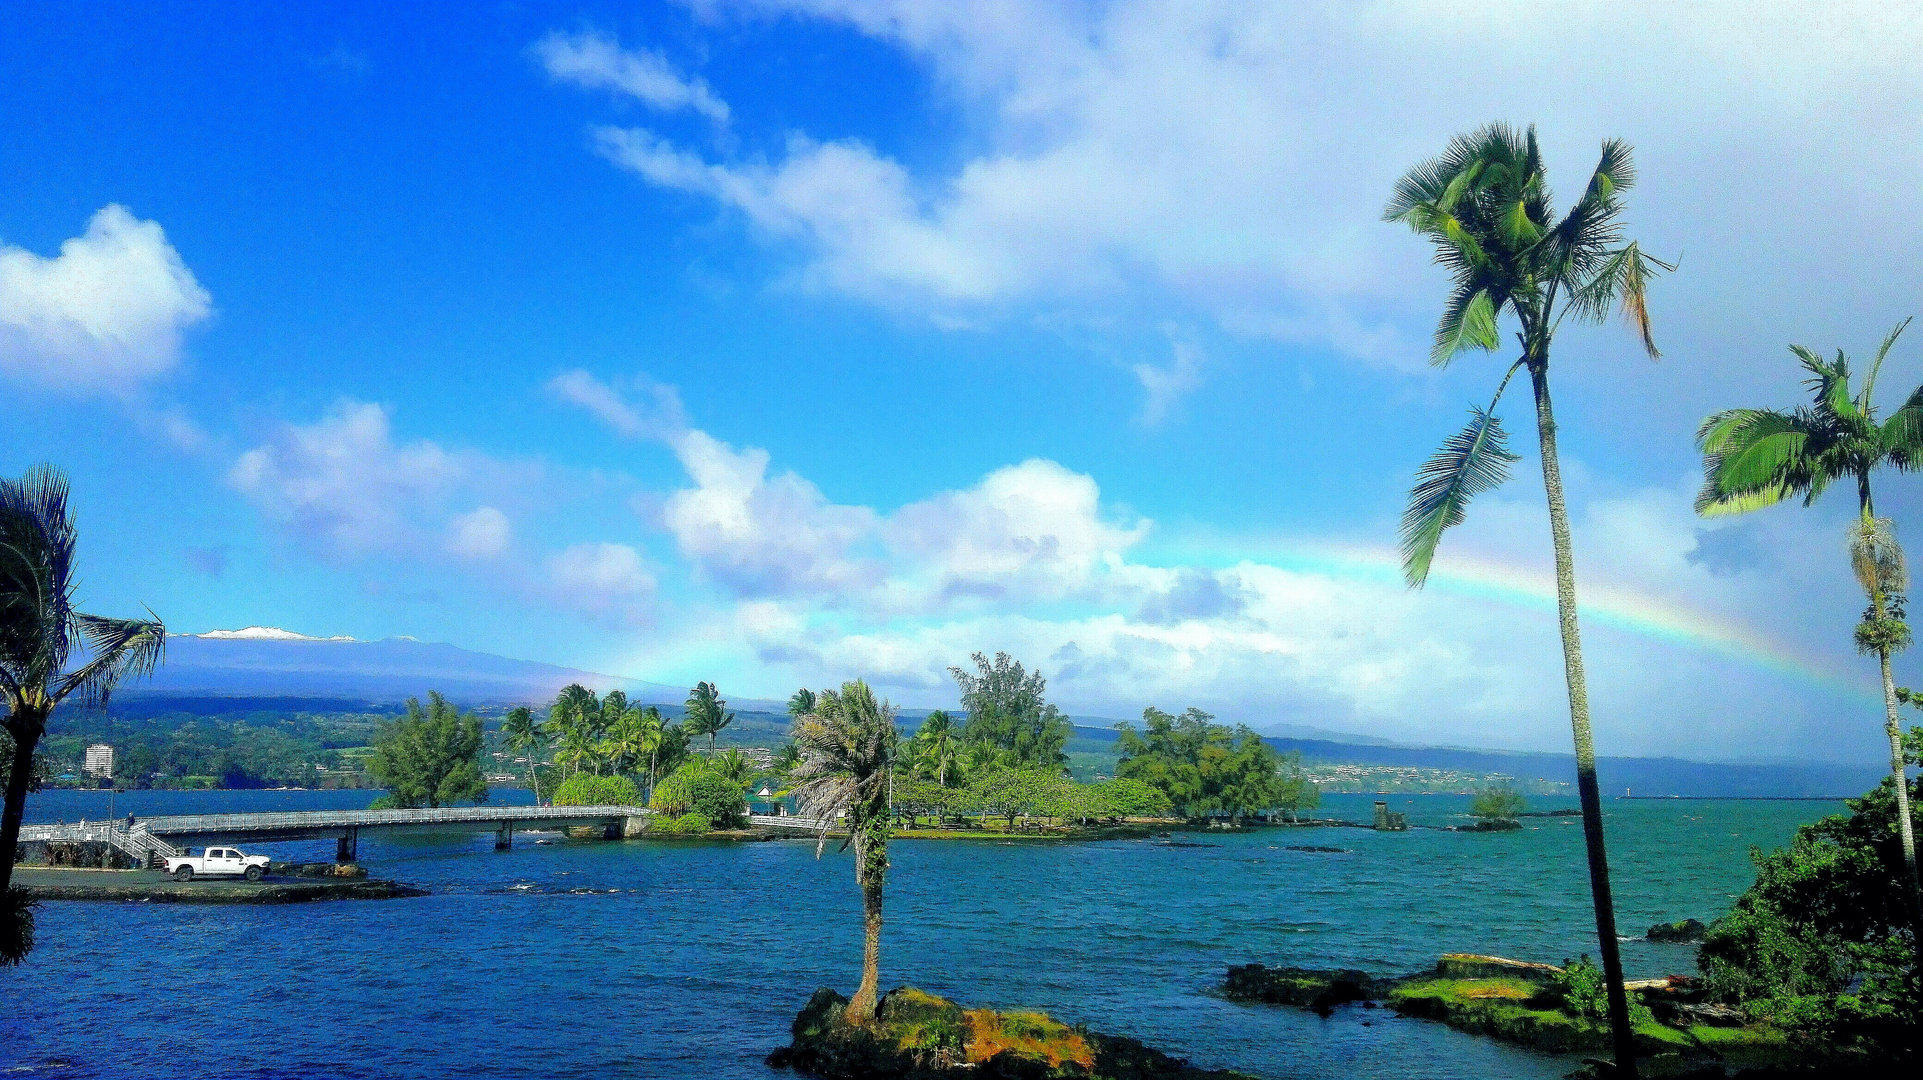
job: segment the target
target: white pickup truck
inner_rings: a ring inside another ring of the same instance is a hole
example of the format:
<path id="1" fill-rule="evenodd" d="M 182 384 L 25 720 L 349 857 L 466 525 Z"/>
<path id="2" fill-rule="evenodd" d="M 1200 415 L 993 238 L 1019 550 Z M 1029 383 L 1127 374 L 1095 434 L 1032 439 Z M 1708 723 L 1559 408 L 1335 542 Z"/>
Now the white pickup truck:
<path id="1" fill-rule="evenodd" d="M 208 847 L 200 857 L 186 856 L 165 859 L 166 872 L 181 881 L 188 881 L 197 875 L 214 876 L 242 876 L 251 881 L 261 881 L 270 860 L 266 855 L 246 855 L 236 848 Z"/>

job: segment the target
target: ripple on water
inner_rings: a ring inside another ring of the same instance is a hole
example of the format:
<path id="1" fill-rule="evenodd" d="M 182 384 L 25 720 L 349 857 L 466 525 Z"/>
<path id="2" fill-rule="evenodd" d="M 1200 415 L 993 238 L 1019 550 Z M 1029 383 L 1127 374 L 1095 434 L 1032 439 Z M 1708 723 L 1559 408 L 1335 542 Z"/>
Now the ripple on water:
<path id="1" fill-rule="evenodd" d="M 237 1076 L 446 1077 L 772 1077 L 761 1063 L 814 985 L 852 986 L 860 961 L 860 909 L 848 855 L 799 843 L 673 845 L 563 841 L 494 853 L 488 836 L 363 839 L 370 869 L 432 890 L 416 900 L 219 909 L 171 905 L 53 904 L 42 910 L 40 947 L 29 966 L 0 974 L 10 1013 L 35 1022 L 0 1039 L 0 1068 L 72 1060 L 64 1075 L 185 1076 L 167 1048 L 218 1038 Z M 1203 1063 L 1278 1077 L 1556 1077 L 1570 1064 L 1372 1010 L 1313 1014 L 1229 1003 L 1214 995 L 1225 966 L 1248 961 L 1403 972 L 1427 966 L 1440 951 L 1474 950 L 1556 961 L 1594 948 L 1579 830 L 1552 825 L 1493 835 L 1340 829 L 1344 855 L 1273 850 L 1274 832 L 1216 835 L 1194 848 L 1153 841 L 1059 844 L 898 843 L 891 852 L 883 976 L 972 1003 L 1035 1008 L 1137 1037 Z M 1625 929 L 1722 910 L 1749 878 L 1748 845 L 1781 845 L 1796 824 L 1836 808 L 1816 803 L 1611 803 L 1608 826 L 1620 920 Z M 1658 974 L 1689 964 L 1690 950 L 1626 941 L 1625 962 L 1634 974 Z M 1411 801 L 1412 821 L 1448 823 L 1462 800 Z M 29 805 L 40 820 L 83 816 L 48 793 Z M 1330 797 L 1325 814 L 1366 818 L 1369 798 Z M 270 846 L 277 857 L 327 858 L 325 845 Z M 101 1026 L 155 1037 L 102 1039 Z M 267 809 L 229 792 L 229 809 Z M 1304 830 L 1305 843 L 1328 843 L 1328 830 Z"/>

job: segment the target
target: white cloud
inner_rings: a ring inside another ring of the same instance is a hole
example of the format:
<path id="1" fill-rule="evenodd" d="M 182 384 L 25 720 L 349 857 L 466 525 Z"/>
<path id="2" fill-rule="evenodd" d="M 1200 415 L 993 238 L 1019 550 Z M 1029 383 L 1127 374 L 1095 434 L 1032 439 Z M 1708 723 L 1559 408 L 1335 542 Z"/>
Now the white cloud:
<path id="1" fill-rule="evenodd" d="M 553 598 L 579 612 L 618 623 L 641 624 L 647 621 L 648 607 L 658 584 L 641 553 L 630 545 L 607 542 L 587 542 L 572 545 L 547 558 L 548 591 Z"/>
<path id="2" fill-rule="evenodd" d="M 171 246 L 158 222 L 137 220 L 126 208 L 112 203 L 94 214 L 84 235 L 63 241 L 59 256 L 47 258 L 15 246 L 0 245 L 0 373 L 64 391 L 127 393 L 172 369 L 178 363 L 181 331 L 209 316 L 212 299 Z"/>
<path id="3" fill-rule="evenodd" d="M 450 520 L 447 547 L 451 553 L 467 558 L 484 559 L 496 557 L 506 552 L 512 540 L 512 524 L 502 511 L 490 506 L 482 506 L 467 514 L 458 515 Z"/>
<path id="4" fill-rule="evenodd" d="M 659 51 L 647 50 L 623 50 L 613 36 L 595 31 L 570 35 L 555 32 L 535 44 L 533 51 L 552 78 L 589 88 L 614 90 L 632 97 L 659 111 L 690 109 L 718 123 L 728 122 L 729 106 L 714 94 L 704 79 L 682 77 Z"/>
<path id="5" fill-rule="evenodd" d="M 639 407 L 628 401 L 616 387 L 602 382 L 584 370 L 574 369 L 561 374 L 549 381 L 548 390 L 562 401 L 582 408 L 620 434 L 631 438 L 652 435 L 659 438 L 669 438 L 686 428 L 685 413 L 675 388 L 641 378 L 630 380 L 636 389 L 652 399 L 645 407 Z"/>
<path id="6" fill-rule="evenodd" d="M 1664 393 L 1662 407 L 1700 415 L 1714 375 L 1814 329 L 1888 324 L 1913 301 L 1904 284 L 1923 273 L 1923 227 L 1906 208 L 1910 179 L 1923 171 L 1923 143 L 1887 135 L 1923 124 L 1923 83 L 1904 60 L 1923 46 L 1923 24 L 1902 6 L 1857 6 L 1842 18 L 1821 7 L 1783 3 L 1523 4 L 1494 22 L 1462 18 L 1459 5 L 1413 0 L 1367 4 L 1132 3 L 1011 5 L 930 0 L 767 0 L 748 9 L 824 20 L 896 47 L 930 72 L 934 94 L 962 115 L 969 141 L 943 170 L 912 171 L 897 154 L 826 130 L 797 135 L 775 158 L 701 156 L 641 129 L 602 131 L 602 152 L 656 185 L 699 193 L 741 216 L 755 233 L 799 249 L 801 282 L 927 315 L 938 325 L 972 325 L 1022 304 L 1106 314 L 1121 301 L 1159 321 L 1171 306 L 1201 312 L 1234 333 L 1316 342 L 1374 363 L 1419 370 L 1445 281 L 1415 238 L 1378 220 L 1395 177 L 1461 131 L 1492 119 L 1538 123 L 1564 195 L 1578 188 L 1604 136 L 1634 140 L 1645 181 L 1631 199 L 1630 232 L 1664 256 L 1687 252 L 1683 271 L 1657 290 L 1658 332 L 1674 354 L 1698 361 Z M 1872 228 L 1756 229 L 1790 205 L 1806 221 L 1879 222 Z M 733 6 L 709 11 L 716 21 L 754 17 Z M 1835 168 L 1837 146 L 1852 147 L 1850 169 Z M 1822 266 L 1863 266 L 1862 274 L 1821 274 Z"/>
<path id="7" fill-rule="evenodd" d="M 333 553 L 356 553 L 408 545 L 418 539 L 423 506 L 436 504 L 470 472 L 466 463 L 427 439 L 401 446 L 394 443 L 386 409 L 378 404 L 343 400 L 313 425 L 285 425 L 271 441 L 242 453 L 228 473 L 228 481 L 269 517 L 284 526 L 300 541 Z"/>
<path id="8" fill-rule="evenodd" d="M 1141 421 L 1152 428 L 1164 422 L 1181 400 L 1200 386 L 1203 357 L 1200 349 L 1190 343 L 1178 341 L 1172 344 L 1172 358 L 1167 366 L 1158 366 L 1145 363 L 1135 365 L 1133 371 L 1147 393 Z"/>

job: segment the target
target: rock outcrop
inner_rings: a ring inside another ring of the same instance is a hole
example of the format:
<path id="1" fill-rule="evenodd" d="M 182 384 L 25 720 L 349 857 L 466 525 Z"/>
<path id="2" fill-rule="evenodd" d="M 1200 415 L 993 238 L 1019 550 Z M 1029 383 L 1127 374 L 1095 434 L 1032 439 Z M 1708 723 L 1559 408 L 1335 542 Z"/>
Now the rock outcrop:
<path id="1" fill-rule="evenodd" d="M 858 1025 L 845 1020 L 846 998 L 829 988 L 818 989 L 792 1024 L 793 1043 L 768 1055 L 767 1064 L 833 1080 L 945 1080 L 958 1076 L 983 1080 L 1249 1080 L 1241 1073 L 1203 1070 L 1133 1040 L 1067 1026 L 1041 1013 L 1001 1013 L 986 1009 L 966 1010 L 951 1001 L 905 986 L 882 996 L 874 1022 Z"/>

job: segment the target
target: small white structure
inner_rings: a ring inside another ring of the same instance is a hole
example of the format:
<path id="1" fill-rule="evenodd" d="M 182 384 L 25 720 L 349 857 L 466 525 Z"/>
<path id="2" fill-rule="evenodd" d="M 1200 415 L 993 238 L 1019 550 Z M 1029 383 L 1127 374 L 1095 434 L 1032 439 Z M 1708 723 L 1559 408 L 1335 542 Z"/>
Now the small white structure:
<path id="1" fill-rule="evenodd" d="M 113 762 L 114 752 L 112 746 L 105 744 L 95 744 L 87 747 L 84 754 L 83 774 L 98 778 L 110 778 L 113 774 Z"/>

